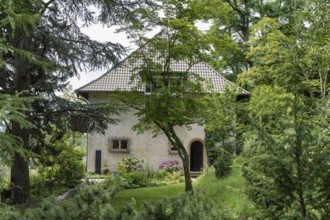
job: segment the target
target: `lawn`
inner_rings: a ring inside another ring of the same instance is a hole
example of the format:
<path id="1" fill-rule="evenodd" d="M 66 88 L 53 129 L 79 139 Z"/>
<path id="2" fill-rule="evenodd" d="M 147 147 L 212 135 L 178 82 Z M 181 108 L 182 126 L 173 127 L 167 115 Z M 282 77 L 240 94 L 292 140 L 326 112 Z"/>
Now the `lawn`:
<path id="1" fill-rule="evenodd" d="M 117 211 L 121 209 L 124 205 L 130 202 L 134 201 L 134 207 L 138 210 L 141 208 L 144 202 L 154 202 L 166 197 L 173 197 L 180 196 L 184 191 L 184 183 L 178 183 L 180 184 L 175 184 L 171 185 L 154 187 L 146 187 L 142 188 L 132 189 L 123 190 L 116 194 L 112 203 L 112 205 Z"/>
<path id="2" fill-rule="evenodd" d="M 245 180 L 242 174 L 241 168 L 238 164 L 234 162 L 232 171 L 231 175 L 225 178 L 221 179 L 217 179 L 214 174 L 214 170 L 211 170 L 205 173 L 195 181 L 195 189 L 200 191 L 207 196 L 211 197 L 217 201 L 228 210 L 229 208 L 230 210 L 229 212 L 236 216 L 249 216 L 253 208 L 253 204 L 248 199 L 244 193 L 245 185 Z"/>
<path id="3" fill-rule="evenodd" d="M 233 171 L 230 176 L 222 179 L 217 179 L 214 175 L 214 171 L 211 169 L 198 178 L 194 182 L 194 189 L 199 191 L 209 197 L 216 199 L 222 207 L 224 207 L 228 210 L 235 216 L 239 216 L 243 215 L 248 216 L 250 212 L 253 208 L 252 204 L 243 193 L 245 185 L 245 181 L 241 174 L 242 173 L 240 167 L 237 163 L 233 163 Z M 180 194 L 184 192 L 184 183 L 155 187 L 149 187 L 133 189 L 124 190 L 115 195 L 112 205 L 118 211 L 126 204 L 132 201 L 135 205 L 135 208 L 139 210 L 142 206 L 144 202 L 154 202 L 166 197 L 173 197 L 180 196 Z"/>

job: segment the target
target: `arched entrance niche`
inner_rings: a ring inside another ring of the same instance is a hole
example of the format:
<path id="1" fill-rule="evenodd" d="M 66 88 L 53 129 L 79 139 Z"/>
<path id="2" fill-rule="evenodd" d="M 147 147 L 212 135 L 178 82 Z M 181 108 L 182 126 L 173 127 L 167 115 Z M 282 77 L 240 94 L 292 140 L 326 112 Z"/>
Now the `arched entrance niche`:
<path id="1" fill-rule="evenodd" d="M 204 152 L 203 148 L 203 144 L 201 141 L 195 140 L 197 141 L 193 141 L 190 146 L 190 171 L 201 171 L 203 167 L 204 157 L 203 152 Z"/>

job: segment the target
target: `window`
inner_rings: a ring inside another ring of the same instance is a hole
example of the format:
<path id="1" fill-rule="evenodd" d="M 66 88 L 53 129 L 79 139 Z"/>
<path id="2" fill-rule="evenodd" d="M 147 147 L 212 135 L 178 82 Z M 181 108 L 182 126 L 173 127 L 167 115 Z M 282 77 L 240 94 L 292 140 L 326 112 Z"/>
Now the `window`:
<path id="1" fill-rule="evenodd" d="M 160 75 L 156 75 L 149 77 L 145 84 L 145 94 L 149 95 L 153 93 L 161 93 L 162 89 L 164 90 L 165 88 L 170 90 L 173 94 L 179 93 L 181 94 L 187 90 L 188 89 L 187 82 L 187 77 L 183 75 L 180 75 L 180 73 L 175 73 L 167 74 L 163 73 Z"/>
<path id="2" fill-rule="evenodd" d="M 108 148 L 109 152 L 127 153 L 129 153 L 130 149 L 129 150 L 130 145 L 130 141 L 129 138 L 123 137 L 115 137 L 108 139 Z"/>

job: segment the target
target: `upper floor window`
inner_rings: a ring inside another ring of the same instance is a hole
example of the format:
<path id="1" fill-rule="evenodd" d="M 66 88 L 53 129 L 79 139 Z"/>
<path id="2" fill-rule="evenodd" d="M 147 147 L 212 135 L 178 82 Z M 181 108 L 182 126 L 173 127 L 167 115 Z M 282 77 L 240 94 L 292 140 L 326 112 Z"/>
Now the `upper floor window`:
<path id="1" fill-rule="evenodd" d="M 157 94 L 161 93 L 166 90 L 174 94 L 181 94 L 186 91 L 188 90 L 187 78 L 185 75 L 181 75 L 178 73 L 173 73 L 167 74 L 163 73 L 160 75 L 156 75 L 149 77 L 148 78 L 145 83 L 145 94 L 153 94 L 153 93 Z"/>

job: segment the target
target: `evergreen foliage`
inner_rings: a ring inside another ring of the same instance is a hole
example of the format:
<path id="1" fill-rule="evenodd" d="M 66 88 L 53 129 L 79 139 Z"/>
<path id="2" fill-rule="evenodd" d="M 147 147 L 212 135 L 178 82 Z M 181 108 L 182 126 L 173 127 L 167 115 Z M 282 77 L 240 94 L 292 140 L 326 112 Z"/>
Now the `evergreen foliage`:
<path id="1" fill-rule="evenodd" d="M 20 94 L 11 95 L 5 94 L 0 94 L 0 144 L 1 160 L 8 164 L 11 158 L 15 153 L 19 153 L 23 155 L 26 153 L 20 146 L 22 144 L 22 140 L 18 137 L 13 135 L 8 132 L 10 121 L 14 121 L 22 127 L 28 128 L 32 128 L 34 126 L 25 118 L 25 112 L 31 112 L 31 103 L 37 99 L 33 98 L 20 97 Z"/>
<path id="2" fill-rule="evenodd" d="M 115 194 L 119 189 L 116 185 L 109 188 L 99 184 L 94 185 L 82 185 L 75 191 L 74 196 L 67 201 L 62 201 L 57 204 L 49 198 L 42 201 L 40 207 L 27 209 L 22 213 L 15 212 L 11 213 L 11 217 L 7 217 L 6 219 L 17 219 L 13 217 L 19 216 L 19 219 L 29 219 L 33 220 L 44 219 L 67 219 L 71 220 L 78 219 L 116 219 L 116 215 L 115 210 L 111 207 L 111 202 Z"/>
<path id="3" fill-rule="evenodd" d="M 271 88 L 265 86 L 255 90 L 252 96 L 250 108 L 251 125 L 250 131 L 246 133 L 246 153 L 245 151 L 246 165 L 244 171 L 244 175 L 247 181 L 247 195 L 256 203 L 256 207 L 259 211 L 259 217 L 264 218 L 315 218 L 319 216 L 326 218 L 329 208 L 329 200 L 328 196 L 329 186 L 325 181 L 329 176 L 328 172 L 329 144 L 329 137 L 324 131 L 328 129 L 327 121 L 329 116 L 328 109 L 328 103 L 323 103 L 317 102 L 312 104 L 307 102 L 305 97 L 299 96 L 295 96 L 280 88 Z M 265 91 L 268 91 L 267 95 L 263 95 Z"/>
<path id="4" fill-rule="evenodd" d="M 174 220 L 178 219 L 182 220 L 189 219 L 198 219 L 202 220 L 213 219 L 230 219 L 228 215 L 224 209 L 219 208 L 217 203 L 213 200 L 209 198 L 204 197 L 201 193 L 195 193 L 194 196 L 189 193 L 184 193 L 181 197 L 177 198 L 164 199 L 160 201 L 153 204 L 145 204 L 141 211 L 137 212 L 130 206 L 126 206 L 122 211 L 120 215 L 119 219 L 174 219 Z"/>
<path id="5" fill-rule="evenodd" d="M 316 2 L 302 1 L 302 5 L 292 5 L 303 9 L 295 11 L 286 25 L 274 19 L 266 18 L 257 23 L 252 29 L 252 35 L 248 42 L 250 48 L 247 54 L 254 66 L 240 76 L 241 82 L 249 84 L 250 88 L 254 88 L 248 108 L 248 122 L 245 134 L 245 162 L 244 175 L 247 181 L 247 195 L 255 202 L 257 211 L 255 215 L 259 218 L 286 219 L 327 219 L 329 211 L 329 186 L 325 181 L 328 177 L 329 152 L 328 117 L 328 83 L 329 63 L 323 62 L 329 59 L 329 33 L 317 37 L 315 33 L 323 33 L 325 29 L 329 30 L 330 26 L 322 23 L 318 15 L 330 12 L 329 4 L 321 0 Z"/>
<path id="6" fill-rule="evenodd" d="M 34 1 L 26 0 L 19 1 L 9 0 L 3 0 L 0 7 L 0 55 L 1 59 L 0 93 L 10 95 L 26 91 L 24 97 L 41 97 L 32 103 L 31 111 L 23 111 L 24 118 L 32 124 L 34 128 L 23 127 L 13 120 L 10 125 L 11 129 L 6 131 L 10 133 L 11 137 L 18 137 L 22 143 L 20 148 L 31 154 L 32 153 L 38 154 L 44 145 L 43 140 L 46 134 L 52 133 L 52 125 L 65 128 L 69 127 L 68 117 L 86 122 L 78 131 L 102 132 L 109 123 L 115 122 L 109 115 L 116 112 L 111 108 L 107 108 L 100 106 L 89 106 L 60 99 L 57 94 L 67 86 L 69 78 L 75 76 L 83 69 L 94 69 L 108 67 L 118 62 L 124 51 L 122 46 L 109 42 L 101 43 L 91 39 L 80 30 L 82 26 L 87 27 L 98 22 L 108 26 L 121 23 L 138 22 L 140 17 L 135 11 L 150 5 L 152 1 L 115 1 L 111 0 L 101 1 L 73 1 L 52 0 L 46 1 L 38 0 Z M 20 153 L 15 153 L 12 162 L 11 170 L 12 190 L 12 203 L 18 203 L 24 201 L 29 195 L 29 160 Z M 92 116 L 94 120 L 89 120 Z"/>

